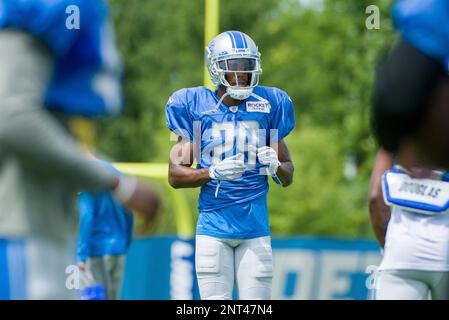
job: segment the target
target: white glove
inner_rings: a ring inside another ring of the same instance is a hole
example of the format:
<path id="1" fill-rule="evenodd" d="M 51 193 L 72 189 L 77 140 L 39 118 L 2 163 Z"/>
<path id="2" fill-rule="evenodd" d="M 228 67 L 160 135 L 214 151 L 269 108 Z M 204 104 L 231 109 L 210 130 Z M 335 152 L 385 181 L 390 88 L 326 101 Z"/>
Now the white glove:
<path id="1" fill-rule="evenodd" d="M 242 153 L 234 156 L 229 157 L 214 165 L 209 168 L 209 175 L 211 179 L 217 179 L 223 181 L 234 180 L 240 178 L 243 174 L 246 168 L 243 160 Z"/>
<path id="2" fill-rule="evenodd" d="M 270 172 L 275 173 L 276 173 L 278 168 L 281 164 L 279 160 L 278 161 L 278 156 L 275 150 L 272 148 L 268 146 L 264 146 L 257 149 L 257 156 L 261 164 L 268 166 Z"/>

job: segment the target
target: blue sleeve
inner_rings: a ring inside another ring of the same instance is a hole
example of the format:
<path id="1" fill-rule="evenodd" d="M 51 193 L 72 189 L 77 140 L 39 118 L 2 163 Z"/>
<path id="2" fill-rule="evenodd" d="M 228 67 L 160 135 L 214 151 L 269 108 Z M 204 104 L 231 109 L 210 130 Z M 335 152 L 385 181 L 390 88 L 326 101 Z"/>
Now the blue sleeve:
<path id="1" fill-rule="evenodd" d="M 89 22 L 99 17 L 99 14 L 104 14 L 107 9 L 105 2 L 102 0 L 93 1 L 89 0 L 0 0 L 0 28 L 13 28 L 26 31 L 40 39 L 49 46 L 56 56 L 60 56 L 65 54 L 77 40 L 83 31 L 83 27 L 87 26 Z M 71 20 L 72 11 L 70 10 L 72 5 L 79 9 L 80 29 L 67 29 L 66 22 Z"/>
<path id="2" fill-rule="evenodd" d="M 442 180 L 446 182 L 449 182 L 449 172 L 444 172 L 443 177 L 442 175 Z"/>
<path id="3" fill-rule="evenodd" d="M 284 92 L 280 91 L 277 96 L 277 102 L 272 111 L 272 129 L 277 130 L 275 135 L 270 134 L 270 143 L 276 142 L 281 140 L 285 137 L 292 131 L 295 126 L 295 120 L 294 109 L 292 101 L 288 95 Z"/>
<path id="4" fill-rule="evenodd" d="M 166 120 L 167 126 L 171 131 L 185 139 L 193 143 L 193 120 L 190 114 L 188 107 L 188 102 L 186 98 L 186 93 L 182 91 L 178 91 L 171 96 L 168 101 L 166 105 Z"/>
<path id="5" fill-rule="evenodd" d="M 6 4 L 4 0 L 0 0 L 0 28 L 3 28 L 6 24 L 7 13 L 6 10 Z"/>
<path id="6" fill-rule="evenodd" d="M 415 47 L 430 56 L 441 61 L 447 67 L 449 63 L 449 1 L 445 0 L 397 0 L 392 9 L 392 15 L 396 29 L 401 33 L 403 38 Z"/>
<path id="7" fill-rule="evenodd" d="M 84 192 L 79 194 L 78 202 L 80 217 L 80 221 L 79 234 L 77 255 L 80 262 L 85 262 L 90 255 L 90 243 L 94 226 L 94 218 L 95 200 L 94 196 L 88 193 Z"/>
<path id="8" fill-rule="evenodd" d="M 126 247 L 127 249 L 131 245 L 133 234 L 133 227 L 134 221 L 133 212 L 131 211 L 125 211 L 126 227 L 127 228 L 126 233 L 127 240 Z"/>

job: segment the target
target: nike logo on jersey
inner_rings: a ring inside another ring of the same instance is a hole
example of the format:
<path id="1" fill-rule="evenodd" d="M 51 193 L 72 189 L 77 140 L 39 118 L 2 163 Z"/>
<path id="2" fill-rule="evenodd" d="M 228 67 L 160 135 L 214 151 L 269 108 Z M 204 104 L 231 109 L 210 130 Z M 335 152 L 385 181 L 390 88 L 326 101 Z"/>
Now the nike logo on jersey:
<path id="1" fill-rule="evenodd" d="M 248 101 L 247 103 L 246 101 L 247 112 L 255 112 L 270 113 L 271 106 L 268 102 L 262 101 Z"/>

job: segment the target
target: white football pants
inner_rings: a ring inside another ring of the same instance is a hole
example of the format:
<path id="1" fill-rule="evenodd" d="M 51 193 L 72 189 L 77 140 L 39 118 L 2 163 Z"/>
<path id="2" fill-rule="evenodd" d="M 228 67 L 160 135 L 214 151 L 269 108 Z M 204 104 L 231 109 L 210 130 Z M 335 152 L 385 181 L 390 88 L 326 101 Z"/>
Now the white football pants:
<path id="1" fill-rule="evenodd" d="M 87 263 L 86 270 L 82 273 L 85 281 L 84 286 L 92 286 L 96 284 L 100 284 L 104 286 L 107 301 L 108 300 L 120 300 L 121 286 L 123 281 L 125 257 L 123 254 L 119 256 L 110 256 L 92 257 L 87 259 Z"/>
<path id="2" fill-rule="evenodd" d="M 410 270 L 383 270 L 378 272 L 376 279 L 376 284 L 373 298 L 376 300 L 426 300 L 430 299 L 437 300 L 449 300 L 449 271 L 432 271 Z"/>
<path id="3" fill-rule="evenodd" d="M 258 299 L 267 300 L 271 298 L 272 274 L 273 264 L 271 243 L 271 239 L 269 236 L 250 239 L 226 239 L 208 236 L 196 235 L 196 254 L 195 261 L 197 278 L 200 291 L 201 299 L 206 300 L 231 300 L 235 281 L 239 299 L 250 300 L 254 300 Z"/>

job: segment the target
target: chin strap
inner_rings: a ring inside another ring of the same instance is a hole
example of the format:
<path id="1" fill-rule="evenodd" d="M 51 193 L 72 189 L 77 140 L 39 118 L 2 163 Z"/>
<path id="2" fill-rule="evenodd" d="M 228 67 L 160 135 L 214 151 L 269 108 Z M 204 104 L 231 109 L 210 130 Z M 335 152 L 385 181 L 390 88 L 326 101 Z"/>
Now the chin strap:
<path id="1" fill-rule="evenodd" d="M 202 114 L 206 114 L 217 113 L 220 106 L 223 101 L 226 97 L 230 95 L 228 92 L 225 92 L 214 107 L 213 109 L 206 111 L 202 112 Z"/>
<path id="2" fill-rule="evenodd" d="M 220 106 L 224 99 L 228 96 L 230 96 L 230 94 L 227 90 L 222 96 L 214 107 L 213 109 L 206 111 L 202 112 L 202 114 L 208 114 L 217 113 Z M 249 97 L 251 96 L 258 100 L 266 103 L 270 106 L 269 101 L 261 97 L 253 92 L 251 92 L 249 96 Z"/>
<path id="3" fill-rule="evenodd" d="M 202 111 L 203 116 L 204 114 L 208 114 L 217 113 L 220 106 L 223 101 L 226 97 L 230 95 L 228 92 L 225 92 L 214 107 L 213 109 L 203 112 Z M 217 179 L 217 184 L 215 192 L 215 198 L 217 198 L 219 190 L 221 183 L 221 181 Z"/>

